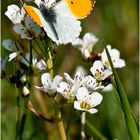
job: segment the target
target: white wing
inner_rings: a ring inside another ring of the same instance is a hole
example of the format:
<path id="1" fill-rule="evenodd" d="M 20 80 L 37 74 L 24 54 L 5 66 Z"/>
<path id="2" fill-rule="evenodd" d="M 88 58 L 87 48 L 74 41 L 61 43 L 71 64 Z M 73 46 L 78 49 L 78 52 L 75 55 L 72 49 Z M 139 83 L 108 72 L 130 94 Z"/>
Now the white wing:
<path id="1" fill-rule="evenodd" d="M 70 11 L 66 3 L 64 2 L 66 1 L 62 1 L 58 3 L 53 7 L 54 12 L 55 10 L 56 16 L 56 22 L 53 23 L 54 26 L 57 33 L 59 39 L 58 42 L 60 44 L 66 44 L 71 42 L 80 35 L 80 33 L 82 29 L 80 25 L 80 21 L 76 19 L 72 13 Z"/>
<path id="2" fill-rule="evenodd" d="M 64 1 L 62 1 L 58 3 L 53 7 L 52 8 L 54 11 L 56 15 L 56 18 L 54 23 L 53 21 L 53 25 L 57 34 L 58 38 L 58 40 L 56 36 L 56 35 L 50 26 L 50 24 L 49 22 L 45 20 L 40 11 L 36 8 L 34 8 L 34 9 L 40 18 L 41 21 L 44 29 L 47 34 L 52 40 L 58 44 L 66 44 L 71 42 L 80 35 L 80 33 L 82 29 L 80 25 L 80 21 L 75 18 L 70 11 L 68 7 Z"/>
<path id="3" fill-rule="evenodd" d="M 58 41 L 54 32 L 50 26 L 50 23 L 44 19 L 44 18 L 41 13 L 37 8 L 33 7 L 33 8 L 40 18 L 40 21 L 41 19 L 43 29 L 44 29 L 48 36 L 49 37 L 55 42 L 58 44 Z"/>

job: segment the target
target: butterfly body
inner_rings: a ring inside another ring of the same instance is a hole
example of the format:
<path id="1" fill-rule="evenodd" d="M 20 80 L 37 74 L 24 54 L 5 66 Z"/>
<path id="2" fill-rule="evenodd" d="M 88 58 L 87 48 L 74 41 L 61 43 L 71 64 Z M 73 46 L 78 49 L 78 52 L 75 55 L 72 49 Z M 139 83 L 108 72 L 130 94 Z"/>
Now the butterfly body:
<path id="1" fill-rule="evenodd" d="M 41 3 L 40 6 L 40 11 L 42 15 L 46 22 L 48 22 L 49 25 L 53 32 L 55 37 L 56 37 L 57 40 L 59 40 L 58 35 L 55 29 L 54 24 L 56 22 L 55 18 L 56 20 L 56 15 L 54 10 L 51 8 L 47 8 L 44 3 Z"/>

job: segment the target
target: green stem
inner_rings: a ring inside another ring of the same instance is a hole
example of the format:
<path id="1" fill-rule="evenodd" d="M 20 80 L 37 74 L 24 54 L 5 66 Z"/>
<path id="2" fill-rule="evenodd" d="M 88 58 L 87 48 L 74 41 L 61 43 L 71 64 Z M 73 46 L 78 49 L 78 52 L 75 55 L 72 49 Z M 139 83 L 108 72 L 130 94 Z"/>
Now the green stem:
<path id="1" fill-rule="evenodd" d="M 55 118 L 57 127 L 58 127 L 59 132 L 61 139 L 62 140 L 67 140 L 65 131 L 64 126 L 62 119 L 60 108 L 58 106 L 54 98 L 53 99 L 55 111 L 55 115 L 56 117 Z"/>
<path id="2" fill-rule="evenodd" d="M 22 140 L 22 136 L 24 129 L 27 116 L 27 110 L 26 106 L 27 102 L 25 102 L 24 105 L 24 113 L 23 113 L 20 125 L 18 135 L 19 133 L 18 137 L 19 135 L 19 140 Z"/>
<path id="3" fill-rule="evenodd" d="M 27 108 L 28 103 L 29 99 L 29 96 L 25 97 L 24 98 L 24 109 L 21 121 L 18 133 L 18 136 L 19 140 L 22 140 L 22 136 L 24 129 L 27 116 L 28 109 Z M 30 93 L 31 92 L 32 78 L 33 74 L 32 67 L 32 41 L 30 41 L 30 59 L 29 72 L 28 71 L 29 78 L 28 85 L 30 89 Z"/>
<path id="4" fill-rule="evenodd" d="M 17 85 L 17 76 L 16 76 L 15 87 L 16 99 L 17 113 L 16 111 L 17 115 L 16 126 L 16 131 L 15 140 L 16 140 L 18 136 L 18 132 L 20 120 L 20 99 L 17 87 L 16 83 Z M 17 75 L 16 73 L 18 61 L 17 62 L 18 58 L 16 58 L 15 69 L 15 75 Z"/>
<path id="5" fill-rule="evenodd" d="M 94 137 L 94 135 L 98 137 L 98 139 L 103 140 L 107 140 L 107 138 L 100 133 L 88 120 L 86 120 L 86 124 L 89 130 L 90 129 L 92 131 L 93 135 Z"/>
<path id="6" fill-rule="evenodd" d="M 45 53 L 42 49 L 40 45 L 35 38 L 34 41 L 37 45 L 44 56 L 46 59 L 46 54 Z"/>
<path id="7" fill-rule="evenodd" d="M 58 128 L 61 139 L 62 140 L 66 140 L 66 135 L 63 122 L 62 119 L 60 108 L 58 106 L 54 98 L 55 97 L 52 97 L 54 104 L 55 113 L 56 119 L 55 117 L 56 121 L 56 124 Z M 49 51 L 48 54 L 49 57 L 47 61 L 47 65 L 50 73 L 52 77 L 54 76 L 53 67 L 53 61 L 51 53 L 51 51 Z"/>
<path id="8" fill-rule="evenodd" d="M 67 140 L 70 140 L 70 134 L 69 136 L 70 132 L 70 127 L 72 123 L 73 115 L 72 116 L 73 110 L 73 106 L 71 106 L 69 118 L 67 122 L 67 126 L 66 131 Z"/>
<path id="9" fill-rule="evenodd" d="M 81 117 L 81 140 L 85 140 L 86 139 L 85 130 L 85 124 L 86 116 L 86 112 L 82 112 Z"/>
<path id="10" fill-rule="evenodd" d="M 20 98 L 17 92 L 18 92 L 16 88 L 17 98 L 16 96 L 17 109 L 17 117 L 16 130 L 16 138 L 14 139 L 17 139 L 18 135 L 19 126 L 20 122 L 20 106 L 19 101 L 20 103 Z"/>

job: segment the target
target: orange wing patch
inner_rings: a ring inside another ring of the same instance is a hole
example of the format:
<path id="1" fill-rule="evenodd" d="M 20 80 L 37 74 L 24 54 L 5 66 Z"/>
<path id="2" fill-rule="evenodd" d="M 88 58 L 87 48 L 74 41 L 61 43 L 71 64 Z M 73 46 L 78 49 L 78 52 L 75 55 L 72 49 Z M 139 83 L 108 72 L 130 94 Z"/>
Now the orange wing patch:
<path id="1" fill-rule="evenodd" d="M 76 17 L 76 18 L 81 19 L 86 18 L 84 17 L 88 17 L 86 16 L 89 15 L 91 10 L 93 9 L 94 3 L 90 0 L 65 0 L 69 7 L 71 11 Z"/>
<path id="2" fill-rule="evenodd" d="M 34 8 L 34 7 L 26 5 L 27 6 L 23 6 L 24 9 L 31 18 L 41 27 L 42 27 L 42 23 L 39 16 L 36 12 Z"/>

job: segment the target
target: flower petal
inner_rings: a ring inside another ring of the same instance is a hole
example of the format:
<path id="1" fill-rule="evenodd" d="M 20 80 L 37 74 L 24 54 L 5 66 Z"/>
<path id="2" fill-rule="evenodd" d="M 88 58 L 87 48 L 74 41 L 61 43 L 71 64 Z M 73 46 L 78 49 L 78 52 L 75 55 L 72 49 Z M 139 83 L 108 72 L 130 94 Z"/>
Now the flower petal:
<path id="1" fill-rule="evenodd" d="M 89 50 L 88 49 L 85 49 L 81 50 L 83 57 L 87 59 L 88 58 L 91 56 Z"/>
<path id="2" fill-rule="evenodd" d="M 18 24 L 15 24 L 13 28 L 16 33 L 20 35 L 22 39 L 30 39 L 29 35 L 28 34 L 27 30 L 22 24 L 16 23 Z"/>
<path id="3" fill-rule="evenodd" d="M 84 81 L 83 84 L 85 87 L 89 89 L 89 91 L 93 91 L 104 88 L 98 84 L 100 83 L 97 83 L 96 79 L 89 75 L 85 77 L 83 81 Z"/>
<path id="4" fill-rule="evenodd" d="M 74 80 L 70 77 L 68 73 L 64 73 L 64 76 L 67 82 L 71 85 L 75 84 L 74 83 Z"/>
<path id="5" fill-rule="evenodd" d="M 105 87 L 104 88 L 102 91 L 104 92 L 108 92 L 113 90 L 113 88 L 112 84 L 109 84 Z"/>
<path id="6" fill-rule="evenodd" d="M 103 96 L 97 92 L 95 92 L 90 95 L 89 96 L 88 100 L 92 107 L 94 107 L 100 104 L 103 98 Z"/>
<path id="7" fill-rule="evenodd" d="M 72 42 L 72 44 L 73 46 L 79 49 L 81 49 L 83 47 L 83 43 L 82 39 L 78 38 L 76 39 Z"/>
<path id="8" fill-rule="evenodd" d="M 9 62 L 15 58 L 15 56 L 16 58 L 19 53 L 20 52 L 18 52 L 13 52 L 15 53 L 11 53 L 9 56 L 8 62 L 9 60 Z"/>
<path id="9" fill-rule="evenodd" d="M 44 92 L 47 92 L 48 90 L 42 86 L 42 87 L 35 86 L 35 88 L 36 88 Z"/>
<path id="10" fill-rule="evenodd" d="M 112 75 L 112 71 L 109 69 L 105 69 L 103 78 L 102 79 L 104 80 L 111 75 Z"/>
<path id="11" fill-rule="evenodd" d="M 78 83 L 81 83 L 84 77 L 82 73 L 79 71 L 77 71 L 74 78 L 74 81 Z"/>
<path id="12" fill-rule="evenodd" d="M 59 87 L 57 88 L 57 92 L 61 93 L 68 92 L 70 89 L 69 85 L 65 82 L 61 82 L 60 84 L 59 82 Z"/>
<path id="13" fill-rule="evenodd" d="M 25 85 L 23 88 L 23 95 L 25 96 L 29 95 L 30 91 L 29 90 Z"/>
<path id="14" fill-rule="evenodd" d="M 51 73 L 43 73 L 41 77 L 42 84 L 43 86 L 47 86 L 47 87 L 52 84 L 52 78 L 50 74 Z"/>
<path id="15" fill-rule="evenodd" d="M 63 78 L 61 76 L 57 75 L 56 75 L 53 80 L 53 85 L 58 86 L 60 82 L 61 82 Z"/>
<path id="16" fill-rule="evenodd" d="M 102 69 L 104 69 L 103 63 L 99 60 L 96 60 L 93 64 L 93 65 L 90 69 L 90 70 L 93 75 L 94 77 L 96 72 L 96 71 Z"/>
<path id="17" fill-rule="evenodd" d="M 16 51 L 17 51 L 16 45 L 15 44 L 12 40 L 8 39 L 7 39 L 3 41 L 2 44 L 4 48 L 8 50 L 13 52 Z"/>
<path id="18" fill-rule="evenodd" d="M 76 97 L 79 102 L 80 102 L 87 99 L 89 95 L 89 93 L 87 89 L 88 88 L 82 87 L 78 89 L 77 92 Z"/>
<path id="19" fill-rule="evenodd" d="M 25 19 L 24 18 L 26 28 L 30 31 L 34 33 L 33 34 L 36 38 L 41 32 L 41 30 L 39 26 L 28 16 L 26 16 Z"/>
<path id="20" fill-rule="evenodd" d="M 87 49 L 88 48 L 92 48 L 98 40 L 92 33 L 86 33 L 83 38 L 83 41 Z"/>
<path id="21" fill-rule="evenodd" d="M 40 6 L 41 0 L 34 0 L 34 2 L 39 8 Z"/>
<path id="22" fill-rule="evenodd" d="M 84 68 L 84 67 L 79 65 L 78 67 L 77 65 L 76 72 L 79 71 L 85 76 L 86 74 L 87 76 L 87 72 Z"/>
<path id="23" fill-rule="evenodd" d="M 120 52 L 116 49 L 112 49 L 110 52 L 111 59 L 112 58 L 116 60 L 120 58 Z"/>
<path id="24" fill-rule="evenodd" d="M 118 61 L 115 61 L 113 64 L 115 69 L 116 68 L 121 68 L 126 66 L 126 64 L 124 60 L 122 59 L 118 59 Z"/>
<path id="25" fill-rule="evenodd" d="M 80 107 L 80 103 L 78 101 L 74 101 L 74 108 L 78 110 L 84 110 Z"/>
<path id="26" fill-rule="evenodd" d="M 98 112 L 98 110 L 94 108 L 90 108 L 92 109 L 86 110 L 90 113 L 93 114 Z"/>
<path id="27" fill-rule="evenodd" d="M 7 8 L 7 12 L 6 10 L 5 14 L 14 24 L 19 23 L 21 22 L 22 18 L 21 16 L 19 7 L 17 5 L 11 4 L 13 5 L 9 5 Z"/>
<path id="28" fill-rule="evenodd" d="M 47 67 L 45 62 L 42 58 L 38 63 L 37 61 L 37 68 L 42 71 L 42 70 L 46 70 L 46 66 Z"/>

